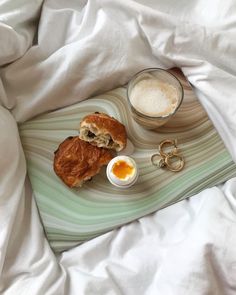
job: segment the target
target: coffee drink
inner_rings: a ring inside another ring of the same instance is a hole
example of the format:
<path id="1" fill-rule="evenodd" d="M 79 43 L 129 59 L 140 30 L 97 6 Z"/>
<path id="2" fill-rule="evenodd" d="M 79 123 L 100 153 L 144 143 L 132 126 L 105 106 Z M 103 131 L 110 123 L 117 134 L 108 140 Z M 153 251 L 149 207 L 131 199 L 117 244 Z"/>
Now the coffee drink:
<path id="1" fill-rule="evenodd" d="M 154 129 L 166 123 L 178 109 L 182 102 L 183 96 L 183 87 L 177 78 L 172 74 L 165 70 L 157 68 L 142 70 L 132 78 L 128 85 L 128 93 L 127 91 L 128 100 L 131 110 L 132 115 L 135 121 L 147 129 Z"/>
<path id="2" fill-rule="evenodd" d="M 143 114 L 147 116 L 154 117 L 167 116 L 175 111 L 176 107 L 178 103 L 178 92 L 176 88 L 170 84 L 154 79 L 146 79 L 148 80 L 143 80 L 137 83 L 133 88 L 132 92 L 130 96 L 130 101 L 133 107 L 138 111 Z"/>

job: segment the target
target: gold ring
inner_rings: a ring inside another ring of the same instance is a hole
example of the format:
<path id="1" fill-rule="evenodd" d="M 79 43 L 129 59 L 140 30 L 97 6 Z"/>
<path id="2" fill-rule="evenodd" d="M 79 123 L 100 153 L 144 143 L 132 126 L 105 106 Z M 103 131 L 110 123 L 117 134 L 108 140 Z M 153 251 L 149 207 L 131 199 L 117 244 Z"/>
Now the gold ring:
<path id="1" fill-rule="evenodd" d="M 181 156 L 177 154 L 172 154 L 174 155 L 169 155 L 165 157 L 165 163 L 168 170 L 175 172 L 181 171 L 183 168 L 185 164 L 184 158 Z M 174 159 L 172 158 L 177 158 L 178 160 L 178 164 L 177 166 L 173 165 L 173 164 L 170 159 Z"/>
<path id="2" fill-rule="evenodd" d="M 160 155 L 165 158 L 165 157 L 173 155 L 178 155 L 177 141 L 176 139 L 174 140 L 170 139 L 166 139 L 166 140 L 161 141 L 158 148 L 159 150 Z M 170 152 L 164 152 L 164 150 L 163 150 L 166 145 L 168 146 L 172 146 L 174 147 L 172 151 Z"/>
<path id="3" fill-rule="evenodd" d="M 151 161 L 153 165 L 158 167 L 163 168 L 166 164 L 165 165 L 165 161 L 161 155 L 157 153 L 155 155 L 154 153 L 151 157 Z M 154 160 L 156 159 L 154 158 L 159 158 L 158 162 Z"/>

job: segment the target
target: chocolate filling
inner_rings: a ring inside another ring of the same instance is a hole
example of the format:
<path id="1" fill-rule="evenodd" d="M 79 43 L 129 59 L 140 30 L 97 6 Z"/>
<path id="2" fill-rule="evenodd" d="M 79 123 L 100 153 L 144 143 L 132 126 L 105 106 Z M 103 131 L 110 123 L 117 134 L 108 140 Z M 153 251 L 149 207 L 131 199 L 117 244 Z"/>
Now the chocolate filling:
<path id="1" fill-rule="evenodd" d="M 96 135 L 90 131 L 89 130 L 87 136 L 90 138 L 94 138 Z"/>

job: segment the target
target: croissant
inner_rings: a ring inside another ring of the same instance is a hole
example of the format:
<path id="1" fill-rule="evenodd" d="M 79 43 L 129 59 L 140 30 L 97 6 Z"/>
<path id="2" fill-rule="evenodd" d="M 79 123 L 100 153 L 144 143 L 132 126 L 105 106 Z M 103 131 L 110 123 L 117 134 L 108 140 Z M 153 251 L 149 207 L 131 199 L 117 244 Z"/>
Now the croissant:
<path id="1" fill-rule="evenodd" d="M 78 135 L 74 137 L 69 137 L 63 141 L 55 152 L 54 163 L 53 167 L 55 172 L 61 179 L 64 183 L 70 187 L 78 187 L 82 185 L 85 181 L 89 180 L 98 173 L 103 165 L 107 165 L 109 161 L 113 158 L 111 151 L 103 148 L 99 148 L 92 145 L 87 142 L 80 139 Z"/>
<path id="2" fill-rule="evenodd" d="M 79 135 L 81 139 L 90 143 L 98 147 L 103 147 L 108 149 L 112 149 L 118 152 L 122 150 L 126 147 L 127 140 L 127 136 L 125 126 L 117 120 L 104 113 L 96 113 L 98 112 L 88 115 L 83 118 L 80 124 L 80 131 Z"/>

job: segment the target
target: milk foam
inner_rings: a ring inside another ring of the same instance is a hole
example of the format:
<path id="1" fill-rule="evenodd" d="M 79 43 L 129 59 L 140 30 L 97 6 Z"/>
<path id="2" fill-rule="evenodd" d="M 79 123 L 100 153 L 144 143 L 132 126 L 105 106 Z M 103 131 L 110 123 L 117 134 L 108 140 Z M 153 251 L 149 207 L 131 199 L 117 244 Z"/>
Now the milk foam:
<path id="1" fill-rule="evenodd" d="M 134 108 L 141 113 L 145 115 L 154 117 L 161 116 L 165 116 L 173 113 L 177 106 L 178 102 L 178 92 L 176 88 L 168 83 L 162 82 L 155 79 L 147 79 L 138 82 L 133 88 L 130 97 L 130 101 Z"/>

